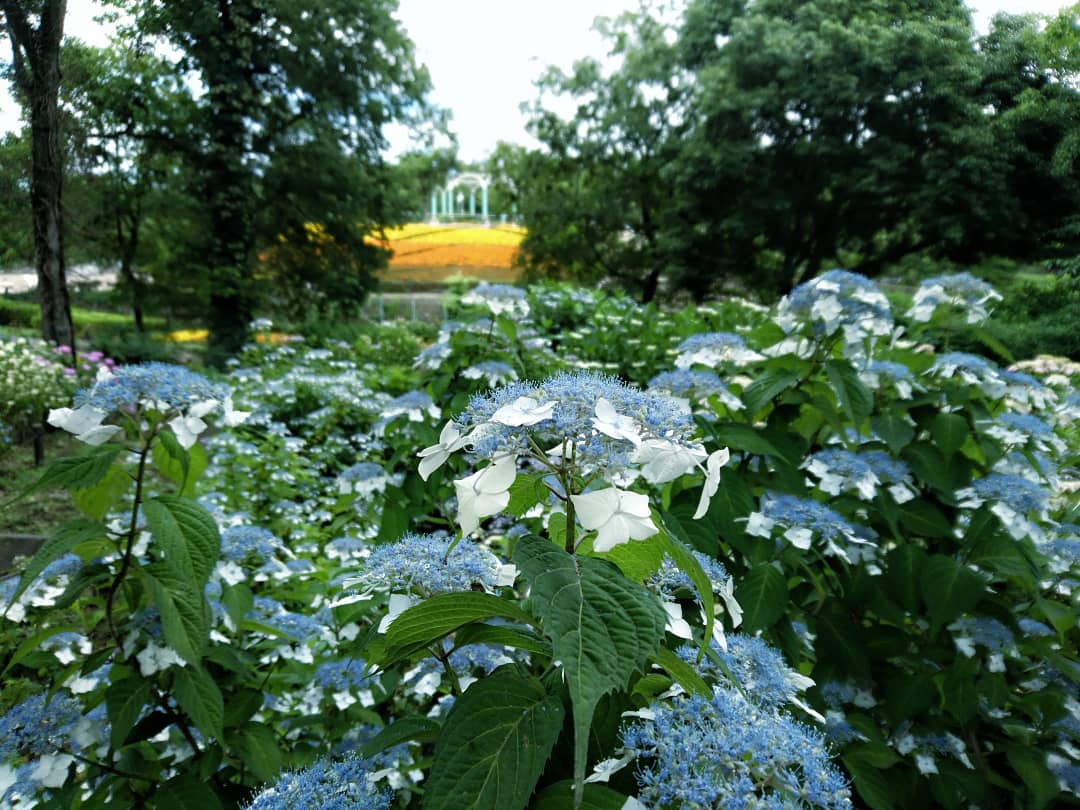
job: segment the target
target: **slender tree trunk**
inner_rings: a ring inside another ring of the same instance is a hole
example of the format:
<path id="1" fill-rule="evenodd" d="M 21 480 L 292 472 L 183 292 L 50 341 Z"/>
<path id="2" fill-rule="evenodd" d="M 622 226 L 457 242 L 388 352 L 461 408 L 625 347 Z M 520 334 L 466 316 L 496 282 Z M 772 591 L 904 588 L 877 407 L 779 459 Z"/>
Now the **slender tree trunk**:
<path id="1" fill-rule="evenodd" d="M 145 332 L 143 306 L 143 289 L 142 284 L 134 270 L 134 265 L 138 244 L 139 227 L 141 216 L 136 202 L 136 210 L 131 215 L 126 239 L 122 241 L 123 251 L 121 258 L 120 273 L 131 287 L 133 315 L 136 327 L 139 332 Z M 118 231 L 122 227 L 118 216 Z"/>
<path id="2" fill-rule="evenodd" d="M 14 74 L 17 87 L 29 109 L 32 160 L 30 189 L 38 287 L 43 337 L 55 344 L 76 347 L 67 284 L 63 240 L 62 194 L 63 156 L 60 147 L 59 92 L 60 81 L 59 52 L 67 0 L 45 0 L 40 7 L 40 21 L 37 30 L 31 27 L 27 16 L 28 6 L 16 0 L 0 0 L 0 4 L 12 46 Z"/>

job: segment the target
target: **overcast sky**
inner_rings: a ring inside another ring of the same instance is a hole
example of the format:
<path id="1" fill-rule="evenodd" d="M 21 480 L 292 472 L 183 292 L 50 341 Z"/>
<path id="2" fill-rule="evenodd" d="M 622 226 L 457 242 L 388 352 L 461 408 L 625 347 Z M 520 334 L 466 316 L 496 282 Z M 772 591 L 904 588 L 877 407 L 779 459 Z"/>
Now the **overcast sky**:
<path id="1" fill-rule="evenodd" d="M 434 85 L 433 102 L 453 112 L 452 129 L 458 134 L 460 155 L 465 161 L 483 160 L 499 140 L 529 143 L 519 105 L 534 98 L 533 82 L 548 64 L 568 68 L 575 60 L 589 55 L 602 56 L 606 51 L 605 41 L 590 28 L 597 16 L 613 16 L 638 7 L 638 0 L 399 0 L 399 17 L 416 45 L 418 59 L 428 66 Z M 1000 10 L 1012 13 L 1051 13 L 1068 4 L 1067 0 L 968 0 L 978 30 L 986 31 L 991 17 Z M 101 10 L 93 0 L 68 0 L 67 32 L 97 45 L 106 45 L 107 33 L 92 20 Z M 4 88 L 0 87 L 0 133 L 18 126 L 19 110 Z M 409 145 L 402 132 L 390 132 L 394 153 Z M 0 61 L 9 58 L 6 40 L 0 46 Z"/>

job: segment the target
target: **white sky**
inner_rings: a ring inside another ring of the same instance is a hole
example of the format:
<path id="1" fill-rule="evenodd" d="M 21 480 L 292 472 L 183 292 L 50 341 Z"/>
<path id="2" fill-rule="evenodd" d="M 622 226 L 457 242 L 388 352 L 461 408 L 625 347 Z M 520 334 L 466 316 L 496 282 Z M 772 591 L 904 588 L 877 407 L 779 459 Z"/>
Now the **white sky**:
<path id="1" fill-rule="evenodd" d="M 569 68 L 576 59 L 606 54 L 606 42 L 592 30 L 592 21 L 599 16 L 614 16 L 639 6 L 635 0 L 399 0 L 399 16 L 415 44 L 419 60 L 428 66 L 434 85 L 432 101 L 452 111 L 451 129 L 458 135 L 460 156 L 468 162 L 486 158 L 498 140 L 530 144 L 519 105 L 536 97 L 532 84 L 547 65 Z M 1050 14 L 1069 4 L 1069 0 L 968 0 L 978 30 L 986 31 L 991 17 L 997 12 Z M 68 0 L 66 31 L 96 45 L 106 45 L 107 33 L 92 20 L 101 10 L 94 0 Z M 20 111 L 0 82 L 0 133 L 17 127 Z M 408 139 L 401 131 L 390 131 L 392 154 L 408 147 Z M 0 62 L 10 58 L 6 40 L 0 43 Z"/>

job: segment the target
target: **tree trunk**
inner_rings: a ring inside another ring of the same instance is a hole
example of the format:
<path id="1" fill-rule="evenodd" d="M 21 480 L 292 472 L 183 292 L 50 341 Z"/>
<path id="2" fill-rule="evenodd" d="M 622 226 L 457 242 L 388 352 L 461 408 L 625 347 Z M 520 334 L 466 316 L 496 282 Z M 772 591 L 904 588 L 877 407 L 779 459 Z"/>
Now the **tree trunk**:
<path id="1" fill-rule="evenodd" d="M 66 6 L 66 0 L 47 0 L 41 5 L 39 26 L 34 30 L 30 25 L 25 6 L 12 0 L 4 0 L 0 5 L 11 41 L 15 83 L 29 110 L 31 133 L 31 202 L 42 333 L 45 339 L 59 345 L 75 346 L 74 332 L 67 286 L 63 241 L 62 201 L 63 157 L 60 147 L 59 92 L 60 81 L 59 52 Z"/>

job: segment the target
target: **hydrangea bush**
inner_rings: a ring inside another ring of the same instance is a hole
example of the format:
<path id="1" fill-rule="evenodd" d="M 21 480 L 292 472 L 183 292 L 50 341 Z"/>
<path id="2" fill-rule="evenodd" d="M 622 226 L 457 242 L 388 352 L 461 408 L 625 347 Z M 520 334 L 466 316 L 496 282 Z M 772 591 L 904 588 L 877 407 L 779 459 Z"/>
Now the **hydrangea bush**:
<path id="1" fill-rule="evenodd" d="M 737 301 L 671 319 L 615 296 L 560 287 L 493 292 L 413 355 L 380 361 L 367 343 L 252 345 L 220 383 L 172 366 L 107 368 L 70 403 L 54 403 L 50 421 L 91 445 L 86 455 L 53 463 L 36 486 L 67 488 L 86 518 L 64 526 L 18 576 L 1 580 L 0 795 L 5 806 L 265 808 L 565 808 L 1034 806 L 1063 804 L 1080 796 L 1080 687 L 1077 368 L 1043 360 L 1019 370 L 918 344 L 927 307 L 989 306 L 995 296 L 962 280 L 938 279 L 914 312 L 897 317 L 870 281 L 833 270 L 795 291 L 770 314 Z"/>

